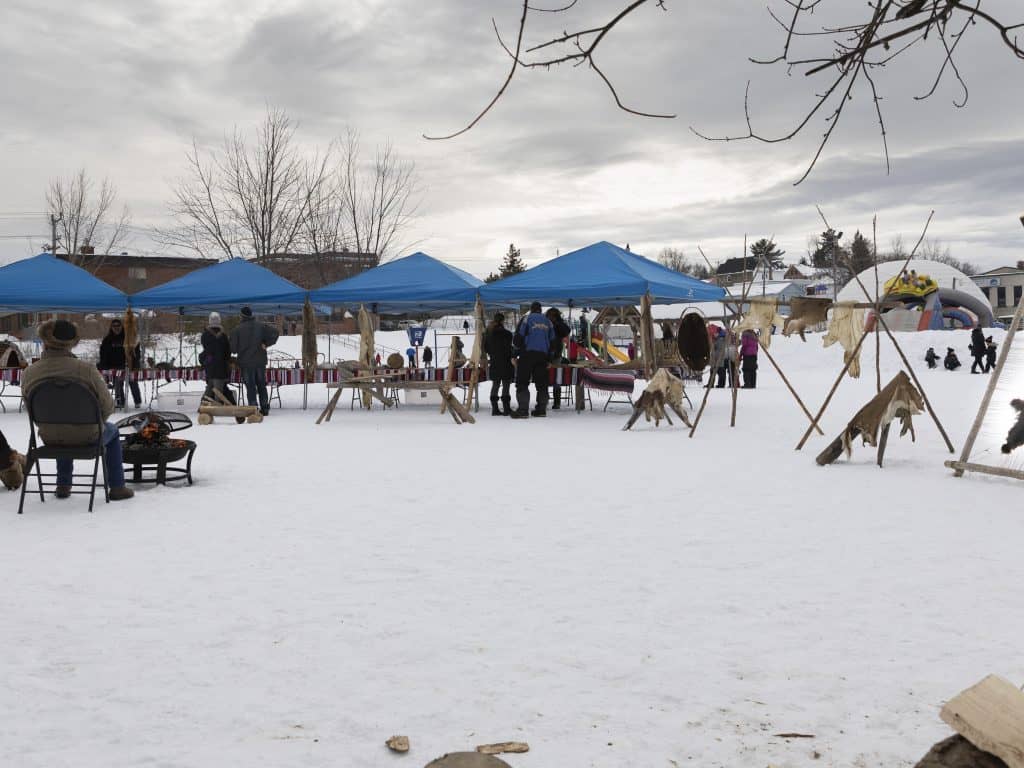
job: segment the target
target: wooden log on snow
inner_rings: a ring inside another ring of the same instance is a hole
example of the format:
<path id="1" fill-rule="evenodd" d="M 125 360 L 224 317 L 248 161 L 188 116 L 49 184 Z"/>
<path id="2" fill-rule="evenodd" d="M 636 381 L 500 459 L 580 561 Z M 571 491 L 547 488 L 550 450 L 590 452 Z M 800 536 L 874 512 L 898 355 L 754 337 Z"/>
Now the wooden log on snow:
<path id="1" fill-rule="evenodd" d="M 1011 768 L 1024 768 L 1024 693 L 1009 681 L 995 675 L 989 675 L 978 683 L 959 694 L 947 703 L 940 712 L 941 719 L 981 750 L 997 756 Z"/>
<path id="2" fill-rule="evenodd" d="M 914 768 L 1007 768 L 1006 763 L 995 756 L 976 747 L 960 735 L 954 735 L 934 745 L 931 749 L 919 762 L 915 764 Z"/>

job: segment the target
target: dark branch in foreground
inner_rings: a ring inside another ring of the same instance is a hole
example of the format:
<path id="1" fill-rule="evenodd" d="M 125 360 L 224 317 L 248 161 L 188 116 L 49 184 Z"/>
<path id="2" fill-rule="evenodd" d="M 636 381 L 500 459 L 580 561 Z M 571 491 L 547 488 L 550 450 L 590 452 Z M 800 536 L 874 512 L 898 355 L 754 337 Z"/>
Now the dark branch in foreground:
<path id="1" fill-rule="evenodd" d="M 1017 36 L 1024 31 L 1024 21 L 1008 24 L 982 8 L 984 0 L 867 0 L 866 5 L 843 0 L 769 0 L 768 15 L 785 34 L 780 54 L 770 58 L 749 60 L 762 65 L 783 64 L 788 70 L 799 69 L 806 76 L 827 77 L 812 105 L 796 119 L 790 130 L 774 137 L 755 131 L 750 111 L 749 81 L 744 101 L 747 133 L 733 136 L 709 136 L 690 126 L 694 134 L 712 142 L 752 140 L 767 143 L 785 142 L 795 137 L 818 119 L 825 123 L 822 137 L 810 162 L 797 184 L 807 178 L 829 143 L 849 102 L 864 88 L 869 92 L 878 122 L 888 174 L 889 156 L 882 102 L 877 83 L 880 73 L 911 49 L 937 47 L 942 58 L 928 90 L 915 99 L 926 99 L 936 93 L 944 78 L 954 77 L 960 94 L 952 100 L 955 108 L 966 106 L 969 93 L 961 66 L 955 58 L 961 39 L 976 26 L 995 33 L 999 42 L 1019 60 L 1024 60 L 1024 42 Z M 491 19 L 499 45 L 512 60 L 508 74 L 492 100 L 462 129 L 444 136 L 424 136 L 431 139 L 454 138 L 476 126 L 503 96 L 519 70 L 586 65 L 607 86 L 616 105 L 628 113 L 651 118 L 672 118 L 676 116 L 627 107 L 611 80 L 594 60 L 598 48 L 625 19 L 647 4 L 667 12 L 665 0 L 623 0 L 619 11 L 602 23 L 571 24 L 558 35 L 523 46 L 530 18 L 538 14 L 569 17 L 580 8 L 577 0 L 552 0 L 556 7 L 542 7 L 539 0 L 523 0 L 514 49 L 505 44 L 495 21 Z M 850 22 L 827 26 L 813 20 L 816 11 L 819 15 L 827 9 L 834 13 L 845 13 Z M 781 5 L 783 13 L 777 13 L 771 4 Z"/>

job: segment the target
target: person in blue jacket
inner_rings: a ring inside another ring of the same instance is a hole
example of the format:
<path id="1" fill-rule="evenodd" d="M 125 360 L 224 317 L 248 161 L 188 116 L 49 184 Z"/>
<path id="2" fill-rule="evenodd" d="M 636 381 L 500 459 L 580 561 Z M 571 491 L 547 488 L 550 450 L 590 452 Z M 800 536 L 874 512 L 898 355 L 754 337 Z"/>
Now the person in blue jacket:
<path id="1" fill-rule="evenodd" d="M 516 332 L 514 342 L 518 355 L 516 382 L 517 410 L 511 413 L 511 417 L 517 419 L 526 419 L 531 413 L 529 409 L 529 385 L 532 380 L 537 392 L 537 404 L 531 415 L 537 417 L 545 417 L 548 398 L 548 362 L 555 336 L 554 328 L 550 320 L 543 314 L 540 302 L 532 302 L 530 313 L 520 322 Z"/>

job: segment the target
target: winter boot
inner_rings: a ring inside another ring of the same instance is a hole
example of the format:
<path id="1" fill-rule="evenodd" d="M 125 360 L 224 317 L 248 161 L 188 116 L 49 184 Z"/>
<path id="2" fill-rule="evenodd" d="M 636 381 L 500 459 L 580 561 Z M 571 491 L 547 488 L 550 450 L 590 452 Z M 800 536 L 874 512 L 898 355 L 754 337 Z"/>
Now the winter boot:
<path id="1" fill-rule="evenodd" d="M 498 400 L 491 400 L 492 409 L 491 414 L 493 416 L 499 416 L 503 415 L 501 410 L 499 410 L 498 404 Z"/>
<path id="2" fill-rule="evenodd" d="M 124 486 L 114 488 L 110 488 L 108 494 L 109 499 L 112 501 L 117 501 L 131 499 L 134 495 L 134 491 L 131 489 Z"/>
<path id="3" fill-rule="evenodd" d="M 71 493 L 71 485 L 57 485 L 54 494 L 57 499 L 66 499 L 70 497 Z"/>
<path id="4" fill-rule="evenodd" d="M 510 405 L 510 397 L 503 397 L 501 401 L 502 405 L 502 415 L 506 416 L 510 416 L 512 412 Z"/>
<path id="5" fill-rule="evenodd" d="M 540 407 L 536 407 L 530 414 L 534 417 L 546 417 L 546 410 Z"/>
<path id="6" fill-rule="evenodd" d="M 511 411 L 509 415 L 514 419 L 525 419 L 529 418 L 528 405 L 527 406 L 519 407 L 515 410 Z"/>

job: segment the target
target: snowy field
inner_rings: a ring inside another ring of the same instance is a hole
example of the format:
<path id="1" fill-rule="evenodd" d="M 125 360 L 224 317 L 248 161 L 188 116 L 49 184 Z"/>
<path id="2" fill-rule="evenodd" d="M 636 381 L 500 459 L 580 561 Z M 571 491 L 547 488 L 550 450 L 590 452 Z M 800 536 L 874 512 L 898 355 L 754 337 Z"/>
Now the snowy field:
<path id="1" fill-rule="evenodd" d="M 350 412 L 345 401 L 330 424 L 313 425 L 328 393 L 311 387 L 311 410 L 301 411 L 301 388 L 285 388 L 285 406 L 260 425 L 194 427 L 197 485 L 141 489 L 134 500 L 85 510 L 84 500 L 26 500 L 26 515 L 16 516 L 17 495 L 0 496 L 0 647 L 0 765 L 20 768 L 420 766 L 447 752 L 503 739 L 529 741 L 529 754 L 505 756 L 512 766 L 910 766 L 950 731 L 937 717 L 942 702 L 992 671 L 1023 684 L 1024 522 L 1020 482 L 977 476 L 956 479 L 941 464 L 949 455 L 927 414 L 916 418 L 917 444 L 893 436 L 881 471 L 869 447 L 824 469 L 813 458 L 874 392 L 873 341 L 860 380 L 843 384 L 818 436 L 794 452 L 807 422 L 763 356 L 757 390 L 739 393 L 738 427 L 728 428 L 729 397 L 715 390 L 697 435 L 644 423 L 621 433 L 628 405 L 579 414 L 567 409 L 521 423 L 479 412 L 477 425 L 458 426 L 428 407 Z M 967 332 L 900 335 L 959 452 L 988 379 L 968 373 Z M 770 348 L 814 410 L 842 365 L 840 348 L 821 349 L 820 335 L 806 342 L 776 338 Z M 956 346 L 966 366 L 956 373 L 923 370 L 927 345 Z M 26 418 L 8 411 L 0 426 L 16 446 L 27 444 Z M 394 733 L 409 735 L 413 751 L 404 757 L 389 754 L 382 742 Z M 1003 425 L 983 434 L 981 450 L 993 456 Z M 883 384 L 899 363 L 883 339 Z M 781 739 L 786 731 L 814 735 L 808 739 Z"/>

